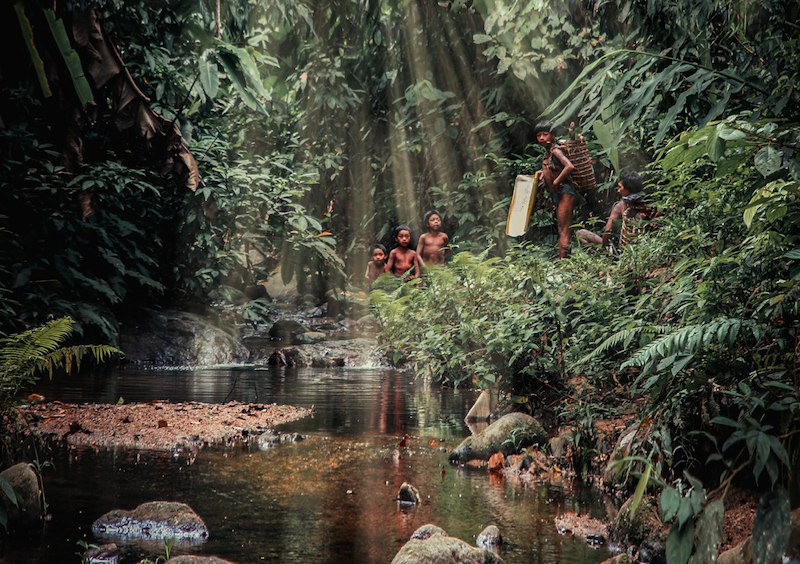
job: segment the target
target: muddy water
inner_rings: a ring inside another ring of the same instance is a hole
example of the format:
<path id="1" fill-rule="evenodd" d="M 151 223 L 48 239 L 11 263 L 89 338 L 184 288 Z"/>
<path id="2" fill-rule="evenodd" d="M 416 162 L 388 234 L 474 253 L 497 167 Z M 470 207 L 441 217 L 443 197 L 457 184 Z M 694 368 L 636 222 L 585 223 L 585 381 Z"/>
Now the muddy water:
<path id="1" fill-rule="evenodd" d="M 153 400 L 222 402 L 232 400 L 314 406 L 314 415 L 280 430 L 307 434 L 306 441 L 281 445 L 266 451 L 244 448 L 203 450 L 195 457 L 85 449 L 56 452 L 55 468 L 45 471 L 46 492 L 52 518 L 42 535 L 6 539 L 6 562 L 78 562 L 79 542 L 106 543 L 90 534 L 91 521 L 112 508 L 129 508 L 157 498 L 187 502 L 205 520 L 211 537 L 200 546 L 177 545 L 172 553 L 211 554 L 237 562 L 389 562 L 418 526 L 433 522 L 452 535 L 469 542 L 488 524 L 497 524 L 506 539 L 500 554 L 508 562 L 598 562 L 608 557 L 606 550 L 593 550 L 577 539 L 557 535 L 552 518 L 566 510 L 604 517 L 604 509 L 597 493 L 559 484 L 529 488 L 490 479 L 485 472 L 459 469 L 447 463 L 446 451 L 468 434 L 462 418 L 475 398 L 474 392 L 442 389 L 413 381 L 409 374 L 387 370 L 186 370 L 182 371 L 120 371 L 101 377 L 62 380 L 42 386 L 38 393 L 67 402 L 132 402 Z M 424 500 L 417 508 L 400 508 L 393 499 L 404 480 L 416 485 Z M 164 554 L 164 545 L 125 545 L 123 563 Z M 404 434 L 412 435 L 403 447 L 398 444 Z"/>

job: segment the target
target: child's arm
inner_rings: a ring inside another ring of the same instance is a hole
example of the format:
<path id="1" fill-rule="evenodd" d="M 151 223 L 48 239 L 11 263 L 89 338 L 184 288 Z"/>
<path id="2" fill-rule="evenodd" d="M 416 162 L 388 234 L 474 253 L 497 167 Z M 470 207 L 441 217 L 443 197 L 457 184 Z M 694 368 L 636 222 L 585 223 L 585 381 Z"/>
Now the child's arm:
<path id="1" fill-rule="evenodd" d="M 416 252 L 419 257 L 423 256 L 427 240 L 427 232 L 426 234 L 422 234 L 419 239 L 417 244 L 417 248 Z"/>
<path id="2" fill-rule="evenodd" d="M 412 275 L 408 277 L 409 280 L 419 278 L 421 274 L 421 269 L 425 267 L 425 264 L 420 255 L 416 251 L 411 251 L 413 254 L 412 263 L 414 266 L 414 271 Z"/>
<path id="3" fill-rule="evenodd" d="M 552 155 L 560 160 L 564 167 L 560 174 L 553 182 L 553 187 L 558 191 L 563 183 L 574 169 L 574 166 L 568 158 L 564 154 L 559 147 L 555 146 L 551 149 Z"/>
<path id="4" fill-rule="evenodd" d="M 442 256 L 445 261 L 450 257 L 452 253 L 449 244 L 449 236 L 445 233 L 443 233 L 444 237 L 443 239 L 442 252 Z"/>
<path id="5" fill-rule="evenodd" d="M 613 230 L 613 222 L 622 219 L 622 214 L 624 207 L 624 203 L 620 200 L 613 207 L 603 231 L 602 244 L 604 247 L 608 246 L 610 237 Z"/>
<path id="6" fill-rule="evenodd" d="M 370 278 L 370 272 L 372 264 L 372 262 L 370 261 L 367 266 L 364 276 L 366 280 L 369 280 Z"/>
<path id="7" fill-rule="evenodd" d="M 384 272 L 389 273 L 393 273 L 394 262 L 396 255 L 396 249 L 394 249 L 389 253 L 389 257 L 384 267 Z"/>

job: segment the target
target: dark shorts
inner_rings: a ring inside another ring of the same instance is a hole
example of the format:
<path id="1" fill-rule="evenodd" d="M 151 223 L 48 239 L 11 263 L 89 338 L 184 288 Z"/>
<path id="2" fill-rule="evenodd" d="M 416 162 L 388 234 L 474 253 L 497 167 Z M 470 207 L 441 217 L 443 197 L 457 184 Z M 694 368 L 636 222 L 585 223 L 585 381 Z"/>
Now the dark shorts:
<path id="1" fill-rule="evenodd" d="M 578 194 L 576 190 L 572 184 L 568 182 L 563 182 L 557 198 L 556 203 L 557 204 L 559 203 L 562 195 L 568 195 L 577 196 Z"/>

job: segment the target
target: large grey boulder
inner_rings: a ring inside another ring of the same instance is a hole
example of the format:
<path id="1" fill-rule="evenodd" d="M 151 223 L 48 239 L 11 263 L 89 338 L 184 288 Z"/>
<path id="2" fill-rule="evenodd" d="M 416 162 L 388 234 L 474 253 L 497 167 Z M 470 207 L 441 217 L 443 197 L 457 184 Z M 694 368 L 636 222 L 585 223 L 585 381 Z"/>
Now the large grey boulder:
<path id="1" fill-rule="evenodd" d="M 463 462 L 474 459 L 488 460 L 491 455 L 497 452 L 501 452 L 505 455 L 515 454 L 522 448 L 535 444 L 541 443 L 547 440 L 546 434 L 541 424 L 534 418 L 529 415 L 521 413 L 511 413 L 500 418 L 476 435 L 467 438 L 448 456 L 452 462 Z"/>
<path id="2" fill-rule="evenodd" d="M 424 525 L 417 530 L 406 544 L 402 547 L 393 560 L 391 564 L 442 564 L 449 563 L 472 564 L 485 564 L 502 563 L 503 561 L 499 556 L 486 549 L 474 547 L 459 539 L 448 536 L 446 532 L 434 525 Z"/>
<path id="3" fill-rule="evenodd" d="M 269 335 L 273 340 L 285 342 L 291 344 L 297 344 L 301 342 L 300 336 L 310 331 L 308 328 L 298 321 L 291 319 L 277 319 L 269 330 Z"/>
<path id="4" fill-rule="evenodd" d="M 97 535 L 132 538 L 137 539 L 168 539 L 202 541 L 208 537 L 208 530 L 204 522 L 188 505 L 178 502 L 155 501 L 143 503 L 133 510 L 112 510 L 93 522 L 92 532 Z"/>
<path id="5" fill-rule="evenodd" d="M 4 479 L 13 489 L 16 497 L 16 505 L 12 503 L 2 490 L 0 490 L 0 502 L 6 510 L 10 527 L 20 526 L 24 527 L 37 525 L 41 523 L 43 512 L 42 493 L 38 476 L 29 463 L 18 463 L 0 473 L 0 478 Z"/>
<path id="6" fill-rule="evenodd" d="M 159 311 L 147 310 L 143 317 L 122 326 L 120 330 L 119 346 L 126 355 L 126 360 L 134 364 L 158 366 L 203 366 L 242 363 L 248 360 L 248 351 L 240 342 L 238 332 L 231 326 L 212 321 L 198 314 L 169 310 Z"/>

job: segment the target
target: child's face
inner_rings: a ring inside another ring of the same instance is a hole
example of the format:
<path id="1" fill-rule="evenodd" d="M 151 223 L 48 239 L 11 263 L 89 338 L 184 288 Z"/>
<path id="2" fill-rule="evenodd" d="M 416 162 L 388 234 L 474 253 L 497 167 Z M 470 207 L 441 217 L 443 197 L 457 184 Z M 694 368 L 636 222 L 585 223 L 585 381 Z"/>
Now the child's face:
<path id="1" fill-rule="evenodd" d="M 386 257 L 386 256 L 383 250 L 377 248 L 372 250 L 372 260 L 376 263 L 381 263 L 385 261 Z"/>
<path id="2" fill-rule="evenodd" d="M 438 214 L 432 214 L 428 220 L 428 228 L 434 231 L 439 231 L 441 227 L 441 219 Z"/>
<path id="3" fill-rule="evenodd" d="M 630 193 L 624 185 L 621 179 L 618 183 L 617 187 L 617 191 L 620 196 L 620 197 L 624 197 L 630 194 Z"/>
<path id="4" fill-rule="evenodd" d="M 401 247 L 408 247 L 411 239 L 410 231 L 406 230 L 400 230 L 396 236 L 396 240 Z"/>
<path id="5" fill-rule="evenodd" d="M 537 142 L 541 145 L 547 145 L 553 142 L 554 138 L 552 132 L 546 131 L 539 131 L 536 135 Z"/>

